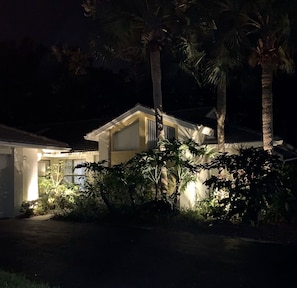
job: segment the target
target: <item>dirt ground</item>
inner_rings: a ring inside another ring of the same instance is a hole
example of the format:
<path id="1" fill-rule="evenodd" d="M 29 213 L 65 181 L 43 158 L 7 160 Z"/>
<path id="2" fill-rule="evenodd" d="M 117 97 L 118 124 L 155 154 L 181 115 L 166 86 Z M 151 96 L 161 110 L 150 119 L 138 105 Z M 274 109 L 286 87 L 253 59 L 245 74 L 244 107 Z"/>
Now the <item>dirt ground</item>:
<path id="1" fill-rule="evenodd" d="M 0 220 L 0 243 L 1 247 L 0 268 L 6 271 L 24 274 L 27 278 L 39 282 L 45 282 L 61 288 L 171 288 L 179 287 L 188 288 L 238 287 L 259 288 L 266 287 L 273 288 L 280 287 L 291 288 L 296 287 L 297 260 L 297 230 L 291 226 L 271 226 L 254 228 L 250 227 L 216 224 L 192 228 L 174 227 L 129 226 L 103 223 L 80 223 L 60 221 L 43 217 L 27 219 L 6 219 Z"/>

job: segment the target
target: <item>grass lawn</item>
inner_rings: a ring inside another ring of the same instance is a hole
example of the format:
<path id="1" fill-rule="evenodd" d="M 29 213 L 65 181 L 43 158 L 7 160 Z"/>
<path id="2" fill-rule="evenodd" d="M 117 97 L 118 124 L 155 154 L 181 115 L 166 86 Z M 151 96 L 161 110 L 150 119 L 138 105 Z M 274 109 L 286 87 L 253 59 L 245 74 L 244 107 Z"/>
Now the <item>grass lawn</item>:
<path id="1" fill-rule="evenodd" d="M 52 287 L 46 284 L 33 282 L 29 280 L 24 276 L 19 274 L 11 273 L 0 270 L 0 287 L 3 288 L 59 288 L 57 287 Z"/>

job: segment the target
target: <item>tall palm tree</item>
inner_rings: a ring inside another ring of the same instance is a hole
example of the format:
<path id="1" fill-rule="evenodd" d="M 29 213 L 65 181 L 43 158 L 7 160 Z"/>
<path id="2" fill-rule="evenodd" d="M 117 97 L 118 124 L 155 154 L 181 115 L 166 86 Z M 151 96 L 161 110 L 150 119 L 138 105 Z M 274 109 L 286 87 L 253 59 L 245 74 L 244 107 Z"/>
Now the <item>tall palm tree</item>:
<path id="1" fill-rule="evenodd" d="M 197 78 L 201 78 L 200 82 L 204 85 L 209 86 L 214 89 L 217 96 L 216 114 L 217 118 L 217 128 L 218 150 L 220 152 L 225 152 L 225 124 L 227 105 L 227 88 L 234 68 L 240 65 L 241 61 L 240 48 L 241 40 L 239 30 L 239 20 L 240 2 L 232 0 L 213 0 L 206 3 L 209 13 L 214 25 L 211 30 L 208 31 L 204 38 L 203 48 L 205 52 L 205 57 L 196 65 L 192 65 L 191 69 L 195 71 L 194 74 Z"/>
<path id="2" fill-rule="evenodd" d="M 254 67 L 259 65 L 261 69 L 262 103 L 262 122 L 263 144 L 263 148 L 271 154 L 273 151 L 273 94 L 272 85 L 274 77 L 278 71 L 289 73 L 293 72 L 294 64 L 291 55 L 291 50 L 289 45 L 290 35 L 290 24 L 289 11 L 293 1 L 267 0 L 255 0 L 249 1 L 248 5 L 244 8 L 242 15 L 244 32 L 251 46 L 251 52 L 249 56 L 249 64 Z"/>
<path id="3" fill-rule="evenodd" d="M 163 114 L 162 91 L 161 51 L 166 47 L 170 51 L 175 36 L 174 31 L 184 32 L 188 30 L 183 27 L 183 29 L 176 28 L 182 24 L 187 23 L 187 21 L 179 21 L 190 8 L 192 1 L 188 0 L 176 0 L 172 1 L 164 0 L 104 0 L 100 1 L 92 0 L 85 0 L 82 5 L 87 16 L 92 16 L 98 22 L 99 32 L 96 36 L 96 40 L 92 42 L 98 55 L 105 57 L 108 55 L 114 58 L 120 59 L 134 64 L 138 63 L 149 56 L 150 68 L 153 91 L 153 97 L 156 125 L 156 137 L 159 142 L 165 141 L 165 133 L 163 127 Z M 163 168 L 163 176 L 161 180 L 162 191 L 167 191 L 167 179 L 165 170 Z"/>

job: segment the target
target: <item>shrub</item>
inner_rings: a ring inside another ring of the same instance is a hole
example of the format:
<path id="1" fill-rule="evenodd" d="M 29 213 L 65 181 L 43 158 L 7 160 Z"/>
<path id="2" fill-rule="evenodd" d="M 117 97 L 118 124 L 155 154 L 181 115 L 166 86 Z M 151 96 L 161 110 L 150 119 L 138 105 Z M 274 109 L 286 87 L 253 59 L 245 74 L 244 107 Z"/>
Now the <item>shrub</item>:
<path id="1" fill-rule="evenodd" d="M 283 218 L 286 205 L 290 202 L 291 191 L 284 186 L 285 173 L 283 168 L 283 164 L 276 155 L 272 155 L 260 148 L 255 148 L 240 148 L 237 155 L 229 155 L 226 153 L 222 153 L 209 163 L 204 165 L 205 169 L 217 171 L 217 175 L 212 175 L 204 184 L 209 188 L 210 198 L 217 198 L 216 192 L 224 192 L 225 196 L 218 200 L 219 207 L 221 207 L 224 214 L 219 217 L 229 220 L 247 223 L 257 225 L 261 222 L 275 222 L 279 221 Z"/>

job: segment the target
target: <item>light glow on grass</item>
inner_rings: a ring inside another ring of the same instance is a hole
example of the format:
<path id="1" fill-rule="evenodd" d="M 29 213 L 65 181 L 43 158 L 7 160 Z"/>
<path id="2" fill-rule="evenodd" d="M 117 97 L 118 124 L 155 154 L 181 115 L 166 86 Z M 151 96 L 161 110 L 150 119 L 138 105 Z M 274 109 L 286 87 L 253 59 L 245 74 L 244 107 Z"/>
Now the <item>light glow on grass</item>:
<path id="1" fill-rule="evenodd" d="M 0 287 L 3 288 L 60 288 L 56 286 L 52 287 L 47 284 L 39 283 L 31 281 L 21 274 L 11 273 L 0 270 Z"/>

